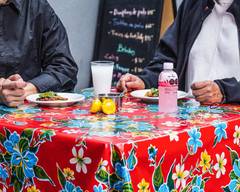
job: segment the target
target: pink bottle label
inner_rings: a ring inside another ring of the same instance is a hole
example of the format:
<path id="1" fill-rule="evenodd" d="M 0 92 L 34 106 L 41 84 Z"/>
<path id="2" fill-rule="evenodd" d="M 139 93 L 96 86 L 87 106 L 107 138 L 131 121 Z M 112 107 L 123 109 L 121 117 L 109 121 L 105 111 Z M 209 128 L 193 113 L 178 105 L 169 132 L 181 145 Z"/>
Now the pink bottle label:
<path id="1" fill-rule="evenodd" d="M 159 92 L 159 112 L 171 113 L 177 111 L 177 99 L 178 83 L 178 79 L 176 73 L 163 73 L 158 83 L 159 87 L 158 86 Z"/>

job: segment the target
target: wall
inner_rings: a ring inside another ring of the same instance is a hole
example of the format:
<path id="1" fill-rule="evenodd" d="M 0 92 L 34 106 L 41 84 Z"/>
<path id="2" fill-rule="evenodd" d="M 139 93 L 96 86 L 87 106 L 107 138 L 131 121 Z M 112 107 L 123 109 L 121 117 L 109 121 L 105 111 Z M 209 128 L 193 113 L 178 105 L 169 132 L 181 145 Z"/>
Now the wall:
<path id="1" fill-rule="evenodd" d="M 95 36 L 98 8 L 99 0 L 48 0 L 49 2 L 55 10 L 58 15 L 61 19 L 67 30 L 69 38 L 70 46 L 73 56 L 79 67 L 78 82 L 76 87 L 76 91 L 80 91 L 78 90 L 89 86 L 90 74 L 90 68 L 89 63 L 92 58 L 93 53 Z"/>

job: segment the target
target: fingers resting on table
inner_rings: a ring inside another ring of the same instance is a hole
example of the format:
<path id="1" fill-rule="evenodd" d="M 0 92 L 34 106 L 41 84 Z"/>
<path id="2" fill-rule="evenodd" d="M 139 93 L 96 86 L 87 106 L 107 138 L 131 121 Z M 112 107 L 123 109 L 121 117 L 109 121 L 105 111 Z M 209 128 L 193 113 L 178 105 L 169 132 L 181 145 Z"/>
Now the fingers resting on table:
<path id="1" fill-rule="evenodd" d="M 127 73 L 128 74 L 123 75 L 120 79 L 117 84 L 117 88 L 119 91 L 123 91 L 125 92 L 135 90 L 144 89 L 145 87 L 145 85 L 142 79 L 141 79 L 137 76 Z"/>
<path id="2" fill-rule="evenodd" d="M 213 81 L 200 81 L 202 82 L 197 82 L 193 83 L 191 87 L 193 96 L 194 96 L 196 100 L 203 104 L 212 104 L 221 103 L 223 99 L 223 95 L 218 85 L 218 84 Z"/>

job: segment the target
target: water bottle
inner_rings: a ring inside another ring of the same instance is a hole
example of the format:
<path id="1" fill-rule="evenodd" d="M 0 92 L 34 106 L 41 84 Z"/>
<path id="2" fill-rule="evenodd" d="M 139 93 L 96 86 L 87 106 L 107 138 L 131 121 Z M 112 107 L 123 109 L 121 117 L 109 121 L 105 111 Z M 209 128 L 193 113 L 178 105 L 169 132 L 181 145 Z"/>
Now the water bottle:
<path id="1" fill-rule="evenodd" d="M 158 86 L 159 94 L 159 112 L 168 113 L 172 113 L 177 112 L 177 98 L 178 82 L 178 78 L 177 74 L 173 71 L 173 63 L 164 63 L 163 69 L 165 69 L 160 73 L 159 78 Z"/>

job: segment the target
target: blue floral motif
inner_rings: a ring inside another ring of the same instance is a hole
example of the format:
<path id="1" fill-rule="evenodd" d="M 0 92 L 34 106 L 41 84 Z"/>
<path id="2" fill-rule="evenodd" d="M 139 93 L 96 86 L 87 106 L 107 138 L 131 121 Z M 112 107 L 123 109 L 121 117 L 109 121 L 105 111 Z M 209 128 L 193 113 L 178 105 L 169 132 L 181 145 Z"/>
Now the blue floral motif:
<path id="1" fill-rule="evenodd" d="M 38 159 L 34 153 L 27 151 L 22 152 L 24 153 L 15 152 L 12 154 L 11 163 L 13 165 L 19 165 L 23 167 L 23 171 L 26 177 L 31 178 L 33 178 L 35 175 L 33 168 L 37 163 Z"/>
<path id="2" fill-rule="evenodd" d="M 229 188 L 231 192 L 239 192 L 240 180 L 240 158 L 239 160 L 235 160 L 233 167 L 233 170 L 235 174 L 238 178 L 239 179 L 232 179 L 228 186 L 228 188 Z"/>
<path id="3" fill-rule="evenodd" d="M 149 160 L 153 160 L 151 161 L 155 160 L 157 153 L 158 149 L 154 146 L 152 146 L 152 145 L 148 147 L 148 150 Z"/>
<path id="4" fill-rule="evenodd" d="M 218 123 L 215 122 L 213 125 L 216 129 L 215 128 L 215 132 L 214 132 L 217 138 L 217 141 L 218 143 L 222 141 L 220 140 L 224 139 L 222 138 L 227 139 L 227 134 L 226 130 L 227 126 L 226 122 L 222 122 Z"/>
<path id="5" fill-rule="evenodd" d="M 16 150 L 15 148 L 18 143 L 20 139 L 20 136 L 15 132 L 10 135 L 9 139 L 4 142 L 4 146 L 9 153 L 12 153 L 16 151 Z"/>
<path id="6" fill-rule="evenodd" d="M 26 177 L 31 178 L 35 176 L 33 168 L 36 164 L 38 160 L 38 159 L 34 153 L 30 152 L 27 150 L 20 151 L 18 144 L 20 140 L 20 136 L 15 132 L 14 132 L 10 135 L 9 139 L 4 142 L 4 146 L 9 153 L 12 154 L 11 159 L 11 164 L 14 165 L 20 165 L 23 167 L 23 171 Z"/>
<path id="7" fill-rule="evenodd" d="M 197 128 L 192 128 L 189 132 L 188 130 L 188 134 L 190 137 L 188 140 L 188 146 L 189 146 L 193 147 L 193 151 L 191 151 L 195 154 L 196 153 L 198 148 L 203 146 L 203 144 L 201 140 L 200 141 L 201 135 L 200 131 L 197 130 Z"/>
<path id="8" fill-rule="evenodd" d="M 4 181 L 9 177 L 8 173 L 6 169 L 2 167 L 1 163 L 0 165 L 0 178 Z"/>
<path id="9" fill-rule="evenodd" d="M 124 183 L 130 182 L 131 181 L 129 171 L 126 166 L 122 166 L 121 163 L 116 163 L 115 166 L 116 171 L 117 175 L 123 179 Z"/>
<path id="10" fill-rule="evenodd" d="M 104 192 L 103 188 L 101 184 L 100 183 L 97 187 L 96 184 L 93 189 L 94 191 L 95 192 Z"/>
<path id="11" fill-rule="evenodd" d="M 159 192 L 169 192 L 169 188 L 166 183 L 165 183 L 161 185 L 158 191 Z"/>
<path id="12" fill-rule="evenodd" d="M 65 188 L 60 191 L 63 192 L 83 192 L 83 190 L 79 187 L 74 187 L 76 186 L 72 183 L 68 181 L 67 181 L 64 187 Z"/>
<path id="13" fill-rule="evenodd" d="M 204 189 L 201 189 L 202 179 L 202 177 L 201 176 L 197 176 L 196 181 L 197 182 L 193 185 L 192 190 L 192 192 L 204 192 Z"/>

